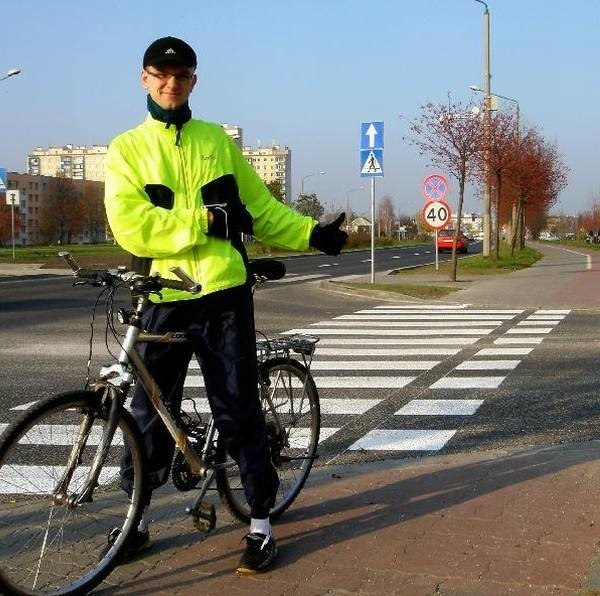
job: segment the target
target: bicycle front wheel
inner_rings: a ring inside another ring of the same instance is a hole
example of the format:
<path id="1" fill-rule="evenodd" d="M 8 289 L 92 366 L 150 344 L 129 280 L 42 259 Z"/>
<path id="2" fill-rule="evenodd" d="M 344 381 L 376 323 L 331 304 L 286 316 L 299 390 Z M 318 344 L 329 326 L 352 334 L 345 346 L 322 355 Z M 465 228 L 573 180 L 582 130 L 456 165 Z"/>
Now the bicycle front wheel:
<path id="1" fill-rule="evenodd" d="M 7 428 L 0 438 L 0 592 L 12 594 L 85 594 L 100 582 L 116 565 L 119 553 L 130 532 L 137 526 L 142 510 L 142 495 L 145 488 L 145 458 L 138 429 L 130 413 L 121 411 L 111 445 L 102 445 L 102 438 L 107 419 L 99 394 L 91 391 L 77 391 L 58 395 L 38 403 Z M 120 463 L 125 439 L 132 451 L 134 480 L 131 498 L 120 488 Z M 105 458 L 95 489 L 85 502 L 75 503 L 68 498 L 80 493 L 95 457 Z M 108 534 L 116 527 L 120 533 L 112 548 L 106 549 Z M 73 472 L 65 475 L 67 468 Z"/>
<path id="2" fill-rule="evenodd" d="M 266 422 L 271 459 L 278 473 L 280 483 L 275 503 L 270 513 L 270 518 L 275 519 L 291 505 L 301 490 L 310 472 L 315 456 L 318 444 L 320 428 L 320 409 L 318 393 L 311 375 L 301 363 L 285 358 L 273 358 L 262 364 L 260 386 L 261 400 Z M 248 523 L 250 519 L 250 508 L 246 500 L 237 464 L 217 471 L 216 478 L 217 489 L 222 502 L 236 519 Z M 222 443 L 218 450 L 220 461 L 227 459 Z"/>

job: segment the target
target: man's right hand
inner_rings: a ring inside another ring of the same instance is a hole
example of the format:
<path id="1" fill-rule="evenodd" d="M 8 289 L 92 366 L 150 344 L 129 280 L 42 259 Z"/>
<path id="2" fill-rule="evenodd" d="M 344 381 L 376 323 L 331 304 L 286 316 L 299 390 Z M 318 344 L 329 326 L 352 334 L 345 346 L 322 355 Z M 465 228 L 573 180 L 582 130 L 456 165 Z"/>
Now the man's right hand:
<path id="1" fill-rule="evenodd" d="M 229 240 L 236 236 L 241 232 L 249 234 L 253 234 L 252 218 L 250 214 L 242 204 L 220 203 L 219 204 L 207 205 L 208 234 Z"/>
<path id="2" fill-rule="evenodd" d="M 232 239 L 240 233 L 253 234 L 253 218 L 240 199 L 238 187 L 235 178 L 232 174 L 226 174 L 204 185 L 201 189 L 201 194 L 203 202 L 208 211 L 207 215 L 208 221 L 208 234 L 226 239 Z"/>

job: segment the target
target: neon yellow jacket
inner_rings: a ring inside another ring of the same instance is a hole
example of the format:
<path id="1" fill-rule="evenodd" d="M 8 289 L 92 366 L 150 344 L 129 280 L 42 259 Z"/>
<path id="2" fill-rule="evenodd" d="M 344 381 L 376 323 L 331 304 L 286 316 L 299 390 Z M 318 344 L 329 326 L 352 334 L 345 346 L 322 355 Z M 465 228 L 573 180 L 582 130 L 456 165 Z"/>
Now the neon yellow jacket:
<path id="1" fill-rule="evenodd" d="M 203 185 L 226 174 L 234 174 L 238 185 L 241 199 L 252 216 L 255 238 L 271 245 L 294 250 L 307 250 L 311 231 L 317 223 L 312 217 L 302 216 L 274 198 L 235 144 L 218 124 L 191 119 L 181 129 L 179 145 L 176 145 L 176 126 L 165 127 L 165 123 L 155 120 L 149 115 L 141 125 L 118 136 L 111 142 L 105 160 L 105 204 L 108 220 L 115 239 L 123 248 L 134 255 L 153 258 L 151 271 L 172 279 L 169 267 L 179 266 L 203 287 L 200 295 L 172 290 L 163 290 L 163 301 L 184 300 L 241 285 L 245 282 L 246 273 L 242 257 L 229 241 L 207 234 L 207 209 L 203 206 L 200 189 Z M 174 193 L 173 209 L 154 207 L 144 189 L 146 183 L 167 185 Z"/>

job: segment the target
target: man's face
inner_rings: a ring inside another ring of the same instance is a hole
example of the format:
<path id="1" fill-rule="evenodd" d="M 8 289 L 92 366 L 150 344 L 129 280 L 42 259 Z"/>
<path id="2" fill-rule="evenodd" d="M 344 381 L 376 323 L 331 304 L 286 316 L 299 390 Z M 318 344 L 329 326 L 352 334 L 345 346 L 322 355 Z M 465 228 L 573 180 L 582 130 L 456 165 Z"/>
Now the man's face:
<path id="1" fill-rule="evenodd" d="M 158 105 L 164 109 L 174 109 L 186 103 L 192 90 L 196 82 L 196 75 L 193 68 L 182 66 L 172 65 L 158 66 L 148 65 L 141 73 L 142 86 L 148 91 L 151 97 Z"/>

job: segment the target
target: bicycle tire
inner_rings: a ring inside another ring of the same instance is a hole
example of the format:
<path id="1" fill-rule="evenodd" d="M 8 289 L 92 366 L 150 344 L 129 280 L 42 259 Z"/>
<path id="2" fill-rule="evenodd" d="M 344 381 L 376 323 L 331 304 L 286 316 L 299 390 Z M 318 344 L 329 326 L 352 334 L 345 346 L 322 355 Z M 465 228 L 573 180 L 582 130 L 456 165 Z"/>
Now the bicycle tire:
<path id="1" fill-rule="evenodd" d="M 270 519 L 276 519 L 292 504 L 302 489 L 310 472 L 318 445 L 320 429 L 320 408 L 318 392 L 312 376 L 300 362 L 286 358 L 272 358 L 261 365 L 270 383 L 260 382 L 261 397 L 268 430 L 272 429 L 273 416 L 269 409 L 264 392 L 268 391 L 274 406 L 284 423 L 286 431 L 285 445 L 277 447 L 277 442 L 271 433 L 269 441 L 273 463 L 278 473 L 280 482 L 275 503 L 270 513 Z M 220 499 L 235 519 L 246 523 L 250 522 L 250 508 L 246 500 L 237 464 L 227 468 L 216 470 L 216 486 Z M 219 438 L 217 450 L 217 461 L 224 462 L 227 456 L 223 441 Z"/>
<path id="2" fill-rule="evenodd" d="M 145 490 L 145 453 L 137 425 L 129 413 L 123 409 L 91 500 L 74 506 L 58 502 L 53 493 L 66 466 L 80 424 L 86 416 L 91 416 L 93 423 L 86 445 L 82 450 L 66 493 L 71 494 L 80 489 L 101 442 L 101 433 L 107 417 L 99 394 L 92 391 L 76 391 L 56 395 L 37 403 L 6 429 L 0 438 L 0 592 L 19 595 L 52 594 L 61 595 L 86 593 L 101 582 L 113 569 L 131 531 L 136 529 L 143 509 L 142 496 Z M 120 486 L 119 465 L 125 439 L 133 455 L 133 490 L 131 500 Z M 106 549 L 108 534 L 115 526 L 122 530 L 111 549 Z"/>

